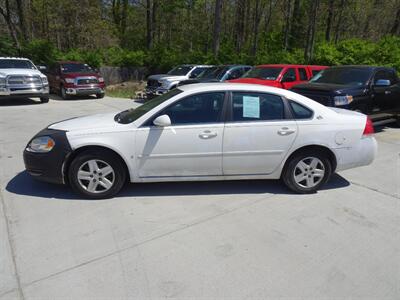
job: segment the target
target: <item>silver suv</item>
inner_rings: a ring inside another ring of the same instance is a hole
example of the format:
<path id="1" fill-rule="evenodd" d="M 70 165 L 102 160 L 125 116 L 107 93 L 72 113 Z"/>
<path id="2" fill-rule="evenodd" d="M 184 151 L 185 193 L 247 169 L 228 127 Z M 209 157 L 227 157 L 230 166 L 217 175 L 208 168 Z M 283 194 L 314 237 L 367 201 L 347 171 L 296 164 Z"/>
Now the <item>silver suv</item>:
<path id="1" fill-rule="evenodd" d="M 208 65 L 179 65 L 171 70 L 166 74 L 152 75 L 148 77 L 147 84 L 145 91 L 148 98 L 163 94 L 176 87 L 181 81 L 195 78 L 199 76 L 203 72 L 209 68 L 214 66 Z"/>
<path id="2" fill-rule="evenodd" d="M 30 60 L 25 58 L 5 57 L 0 57 L 0 100 L 4 98 L 14 98 L 39 97 L 42 103 L 47 103 L 49 100 L 49 87 L 47 77 L 39 71 L 36 67 Z"/>

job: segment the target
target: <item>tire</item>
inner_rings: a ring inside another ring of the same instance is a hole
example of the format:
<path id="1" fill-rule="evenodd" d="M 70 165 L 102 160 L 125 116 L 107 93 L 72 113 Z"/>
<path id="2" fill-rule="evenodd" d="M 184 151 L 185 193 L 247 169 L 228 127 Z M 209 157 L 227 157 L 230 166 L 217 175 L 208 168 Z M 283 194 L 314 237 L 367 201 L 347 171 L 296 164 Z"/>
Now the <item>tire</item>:
<path id="1" fill-rule="evenodd" d="M 323 153 L 319 153 L 315 151 L 306 150 L 298 153 L 291 157 L 289 159 L 282 174 L 282 179 L 286 186 L 293 191 L 301 194 L 314 193 L 323 185 L 328 181 L 332 173 L 332 164 L 328 157 Z"/>
<path id="2" fill-rule="evenodd" d="M 110 151 L 104 150 L 98 150 L 96 151 L 91 150 L 83 152 L 73 159 L 68 170 L 68 177 L 70 185 L 75 192 L 89 199 L 101 199 L 110 198 L 114 196 L 122 189 L 127 177 L 125 165 L 117 155 Z"/>
<path id="3" fill-rule="evenodd" d="M 49 101 L 49 97 L 48 96 L 46 97 L 41 97 L 40 99 L 41 103 L 48 103 Z"/>
<path id="4" fill-rule="evenodd" d="M 99 94 L 96 94 L 96 98 L 99 99 L 104 98 L 105 94 L 103 93 Z"/>
<path id="5" fill-rule="evenodd" d="M 61 85 L 60 91 L 60 95 L 62 98 L 62 99 L 66 100 L 70 99 L 70 97 L 67 93 L 66 95 L 66 90 L 63 85 L 62 87 Z"/>

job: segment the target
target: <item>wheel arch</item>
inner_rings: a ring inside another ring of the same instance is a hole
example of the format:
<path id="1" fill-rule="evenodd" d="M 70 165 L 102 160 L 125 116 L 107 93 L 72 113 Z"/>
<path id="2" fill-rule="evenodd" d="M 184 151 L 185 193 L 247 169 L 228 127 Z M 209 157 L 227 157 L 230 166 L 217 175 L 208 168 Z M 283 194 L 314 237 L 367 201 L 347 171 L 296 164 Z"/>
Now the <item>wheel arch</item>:
<path id="1" fill-rule="evenodd" d="M 281 172 L 281 177 L 291 158 L 301 152 L 306 151 L 312 150 L 315 151 L 321 151 L 325 153 L 330 161 L 332 165 L 332 171 L 333 173 L 336 169 L 337 165 L 337 160 L 336 156 L 332 150 L 326 146 L 314 144 L 312 145 L 306 145 L 296 149 L 286 158 L 284 165 Z"/>
<path id="2" fill-rule="evenodd" d="M 125 177 L 130 180 L 130 174 L 128 165 L 126 161 L 122 156 L 122 155 L 113 149 L 112 148 L 100 145 L 87 145 L 77 148 L 71 152 L 65 160 L 63 166 L 63 171 L 62 169 L 64 180 L 67 184 L 69 181 L 68 176 L 68 172 L 71 164 L 74 159 L 80 154 L 86 151 L 95 151 L 104 150 L 108 151 L 112 153 L 118 158 L 119 158 L 124 167 L 127 176 Z"/>

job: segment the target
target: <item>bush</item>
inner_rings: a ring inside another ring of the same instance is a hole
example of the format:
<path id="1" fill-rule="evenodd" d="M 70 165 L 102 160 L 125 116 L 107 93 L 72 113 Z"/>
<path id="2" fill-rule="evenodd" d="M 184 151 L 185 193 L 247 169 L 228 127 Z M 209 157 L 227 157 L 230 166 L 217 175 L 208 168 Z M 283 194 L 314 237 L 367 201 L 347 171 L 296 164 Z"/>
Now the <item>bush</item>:
<path id="1" fill-rule="evenodd" d="M 35 40 L 23 45 L 21 51 L 21 56 L 26 57 L 32 60 L 36 64 L 42 64 L 49 65 L 55 62 L 60 55 L 59 51 L 56 48 L 52 43 L 46 40 Z"/>

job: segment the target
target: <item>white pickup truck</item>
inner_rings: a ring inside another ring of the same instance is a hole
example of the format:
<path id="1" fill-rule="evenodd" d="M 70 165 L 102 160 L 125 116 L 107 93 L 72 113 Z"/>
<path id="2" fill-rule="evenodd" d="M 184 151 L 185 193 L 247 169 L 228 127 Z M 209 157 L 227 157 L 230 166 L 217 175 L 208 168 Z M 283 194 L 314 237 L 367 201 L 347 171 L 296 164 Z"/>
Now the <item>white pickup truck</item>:
<path id="1" fill-rule="evenodd" d="M 42 103 L 47 103 L 49 100 L 49 84 L 46 76 L 40 72 L 34 64 L 30 60 L 25 58 L 5 57 L 0 57 L 0 100 L 6 98 L 31 98 L 38 97 Z"/>

